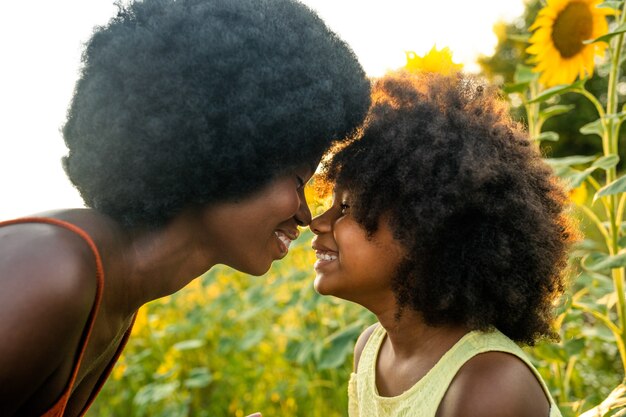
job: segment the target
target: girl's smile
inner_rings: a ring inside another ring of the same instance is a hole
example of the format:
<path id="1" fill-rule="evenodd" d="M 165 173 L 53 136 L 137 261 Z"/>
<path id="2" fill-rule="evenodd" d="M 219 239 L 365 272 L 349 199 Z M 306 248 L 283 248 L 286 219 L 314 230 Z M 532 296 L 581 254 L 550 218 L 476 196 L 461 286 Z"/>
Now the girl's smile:
<path id="1" fill-rule="evenodd" d="M 333 204 L 326 212 L 312 220 L 310 227 L 316 235 L 312 243 L 317 259 L 314 266 L 316 273 L 315 288 L 320 294 L 337 296 L 363 305 L 368 308 L 373 307 L 372 302 L 378 303 L 382 300 L 394 300 L 391 283 L 401 262 L 404 258 L 404 247 L 394 237 L 386 220 L 381 219 L 378 229 L 373 235 L 368 236 L 366 230 L 350 215 L 348 202 L 349 196 L 347 191 L 336 186 Z M 390 297 L 380 296 L 387 293 Z"/>
<path id="2" fill-rule="evenodd" d="M 322 270 L 327 267 L 332 263 L 338 260 L 338 254 L 336 251 L 332 251 L 319 249 L 314 246 L 312 247 L 315 251 L 317 260 L 314 265 L 315 271 Z"/>

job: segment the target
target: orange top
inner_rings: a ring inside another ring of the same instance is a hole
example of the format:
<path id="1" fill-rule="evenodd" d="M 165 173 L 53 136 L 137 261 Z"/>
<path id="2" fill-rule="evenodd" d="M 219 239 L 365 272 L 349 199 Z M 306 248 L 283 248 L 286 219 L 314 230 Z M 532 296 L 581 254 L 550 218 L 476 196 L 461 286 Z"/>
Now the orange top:
<path id="1" fill-rule="evenodd" d="M 52 218 L 46 218 L 30 217 L 0 222 L 0 227 L 5 226 L 22 223 L 44 223 L 58 226 L 69 230 L 77 234 L 87 243 L 94 255 L 96 263 L 97 273 L 96 271 L 97 287 L 94 302 L 89 317 L 82 335 L 81 340 L 70 378 L 66 387 L 56 403 L 52 405 L 48 411 L 42 414 L 42 417 L 62 417 L 72 392 L 75 381 L 90 337 L 101 302 L 102 298 L 104 283 L 104 271 L 102 261 L 96 245 L 88 234 L 80 228 L 70 223 L 60 220 Z M 99 379 L 86 404 L 79 416 L 83 416 L 91 405 L 107 379 L 125 346 L 134 323 L 135 318 L 134 316 L 114 356 Z"/>

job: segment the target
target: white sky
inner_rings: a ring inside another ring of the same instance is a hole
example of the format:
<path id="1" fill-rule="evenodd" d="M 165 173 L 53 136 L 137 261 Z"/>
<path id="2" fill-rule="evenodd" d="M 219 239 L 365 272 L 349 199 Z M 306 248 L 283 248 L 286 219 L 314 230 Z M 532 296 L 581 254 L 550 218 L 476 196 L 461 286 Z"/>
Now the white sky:
<path id="1" fill-rule="evenodd" d="M 0 13 L 0 197 L 0 220 L 29 214 L 50 209 L 82 206 L 82 201 L 65 176 L 59 160 L 66 153 L 63 141 L 59 133 L 77 76 L 83 42 L 88 40 L 94 26 L 106 23 L 116 10 L 112 0 L 30 0 L 5 2 Z M 404 50 L 412 50 L 421 55 L 436 44 L 439 50 L 446 45 L 452 49 L 454 61 L 463 63 L 468 71 L 476 71 L 475 58 L 480 54 L 491 54 L 497 41 L 491 27 L 498 19 L 511 20 L 523 12 L 523 0 L 376 0 L 304 0 L 306 4 L 316 10 L 332 29 L 351 45 L 369 75 L 382 75 L 386 69 L 401 67 L 405 62 Z"/>

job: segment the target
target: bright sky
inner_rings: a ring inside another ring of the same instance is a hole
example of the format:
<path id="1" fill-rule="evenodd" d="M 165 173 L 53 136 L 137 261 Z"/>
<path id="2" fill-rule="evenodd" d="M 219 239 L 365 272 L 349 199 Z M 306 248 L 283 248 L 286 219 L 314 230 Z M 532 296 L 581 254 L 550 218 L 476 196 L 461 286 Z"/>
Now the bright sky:
<path id="1" fill-rule="evenodd" d="M 51 209 L 82 206 L 82 201 L 65 176 L 59 160 L 66 152 L 59 130 L 63 123 L 78 71 L 83 43 L 88 40 L 94 26 L 106 23 L 116 10 L 112 0 L 32 0 L 5 2 L 0 13 L 0 50 L 2 54 L 0 71 L 0 220 Z M 476 71 L 475 58 L 480 54 L 491 54 L 497 41 L 491 27 L 498 20 L 512 20 L 523 12 L 523 0 L 453 0 L 447 1 L 421 0 L 304 0 L 306 4 L 317 11 L 332 29 L 351 45 L 369 76 L 382 75 L 386 69 L 397 68 L 405 63 L 404 51 L 411 50 L 421 55 L 436 44 L 439 50 L 446 45 L 452 49 L 454 61 L 463 63 L 468 71 Z"/>

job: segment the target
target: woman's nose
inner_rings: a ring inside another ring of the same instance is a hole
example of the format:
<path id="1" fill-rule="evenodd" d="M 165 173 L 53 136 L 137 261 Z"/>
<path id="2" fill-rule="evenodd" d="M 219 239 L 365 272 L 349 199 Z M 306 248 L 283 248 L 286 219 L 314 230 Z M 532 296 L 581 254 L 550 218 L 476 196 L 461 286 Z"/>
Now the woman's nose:
<path id="1" fill-rule="evenodd" d="M 303 192 L 300 197 L 300 205 L 296 213 L 295 217 L 296 223 L 300 226 L 306 226 L 310 224 L 312 219 L 312 216 L 305 197 Z"/>

